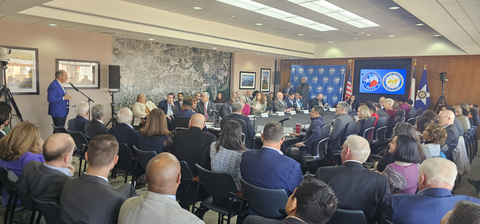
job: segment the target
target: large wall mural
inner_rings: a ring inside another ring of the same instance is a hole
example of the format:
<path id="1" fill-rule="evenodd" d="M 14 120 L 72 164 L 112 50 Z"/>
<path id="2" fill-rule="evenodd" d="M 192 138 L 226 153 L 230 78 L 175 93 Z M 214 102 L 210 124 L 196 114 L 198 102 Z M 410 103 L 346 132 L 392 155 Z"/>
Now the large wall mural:
<path id="1" fill-rule="evenodd" d="M 201 92 L 206 91 L 210 93 L 210 98 L 212 102 L 219 91 L 228 99 L 230 91 L 231 65 L 231 53 L 219 51 L 145 41 L 117 37 L 113 37 L 112 43 L 113 65 L 120 65 L 121 83 L 120 92 L 115 93 L 115 109 L 117 110 L 123 107 L 131 107 L 136 101 L 137 94 L 144 93 L 148 100 L 152 101 L 156 104 L 162 100 L 166 99 L 167 94 L 172 92 L 176 95 L 179 92 L 184 92 L 186 97 L 195 95 L 196 92 Z"/>

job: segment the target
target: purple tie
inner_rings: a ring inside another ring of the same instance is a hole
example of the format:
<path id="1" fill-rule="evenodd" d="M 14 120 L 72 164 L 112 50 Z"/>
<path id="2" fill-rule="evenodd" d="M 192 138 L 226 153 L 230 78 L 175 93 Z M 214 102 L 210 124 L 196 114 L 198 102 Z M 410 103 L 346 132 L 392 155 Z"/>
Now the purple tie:
<path id="1" fill-rule="evenodd" d="M 204 109 L 205 119 L 208 120 L 209 119 L 208 114 L 207 108 L 207 104 L 204 104 Z"/>

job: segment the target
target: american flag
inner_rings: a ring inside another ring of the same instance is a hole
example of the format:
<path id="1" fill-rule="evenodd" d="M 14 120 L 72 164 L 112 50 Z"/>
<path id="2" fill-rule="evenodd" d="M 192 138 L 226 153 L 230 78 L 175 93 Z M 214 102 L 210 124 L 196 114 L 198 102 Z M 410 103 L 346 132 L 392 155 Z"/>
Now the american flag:
<path id="1" fill-rule="evenodd" d="M 352 83 L 351 68 L 349 70 L 349 74 L 347 84 L 345 95 L 345 100 L 346 100 L 352 96 Z"/>

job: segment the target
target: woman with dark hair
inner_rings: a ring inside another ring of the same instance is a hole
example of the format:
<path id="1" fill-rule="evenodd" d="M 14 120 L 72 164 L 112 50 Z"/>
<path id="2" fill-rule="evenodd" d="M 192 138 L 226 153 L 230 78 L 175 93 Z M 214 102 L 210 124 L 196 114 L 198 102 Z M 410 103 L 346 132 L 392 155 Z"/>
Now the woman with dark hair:
<path id="1" fill-rule="evenodd" d="M 422 116 L 424 116 L 430 119 L 432 123 L 435 123 L 437 120 L 437 114 L 432 110 L 425 110 L 422 114 Z"/>
<path id="2" fill-rule="evenodd" d="M 469 108 L 469 112 L 470 112 L 468 117 L 471 125 L 474 126 L 478 126 L 479 124 L 479 120 L 478 122 L 477 116 L 478 114 L 476 109 L 474 108 Z"/>
<path id="3" fill-rule="evenodd" d="M 419 138 L 422 143 L 424 140 L 422 136 L 425 129 L 425 124 L 429 123 L 433 123 L 432 122 L 430 119 L 430 118 L 423 116 L 419 116 L 416 120 L 415 128 L 416 130 L 416 134 Z"/>
<path id="4" fill-rule="evenodd" d="M 140 150 L 151 151 L 156 151 L 158 155 L 163 152 L 169 152 L 172 144 L 172 140 L 169 135 L 171 134 L 168 128 L 166 117 L 163 111 L 164 110 L 154 109 L 150 112 L 146 122 L 145 127 L 140 130 L 140 136 L 138 140 L 138 146 Z"/>
<path id="5" fill-rule="evenodd" d="M 223 96 L 221 92 L 218 92 L 216 97 L 214 101 L 214 103 L 225 103 L 224 97 Z"/>
<path id="6" fill-rule="evenodd" d="M 220 136 L 217 142 L 213 142 L 210 149 L 211 167 L 212 171 L 226 172 L 232 176 L 236 184 L 237 190 L 241 190 L 240 177 L 241 179 L 240 166 L 242 153 L 248 150 L 244 145 L 242 141 L 242 128 L 239 122 L 232 120 L 228 120 L 222 127 Z"/>
<path id="7" fill-rule="evenodd" d="M 398 134 L 392 141 L 389 145 L 390 146 L 389 153 L 393 155 L 395 162 L 388 165 L 382 173 L 387 177 L 391 191 L 394 193 L 415 194 L 417 187 L 418 178 L 419 170 L 419 165 L 422 161 L 420 158 L 419 152 L 417 146 L 417 140 L 414 138 L 406 134 Z"/>
<path id="8" fill-rule="evenodd" d="M 346 102 L 350 105 L 351 109 L 356 112 L 357 111 L 359 106 L 360 106 L 360 102 L 356 97 L 355 95 L 352 95 Z"/>
<path id="9" fill-rule="evenodd" d="M 444 144 L 447 137 L 447 133 L 444 127 L 438 124 L 432 123 L 427 123 L 429 124 L 425 124 L 425 129 L 423 132 L 423 138 L 425 139 L 425 143 L 422 146 L 423 151 L 427 159 L 433 157 L 445 157 L 441 151 L 441 146 Z"/>
<path id="10" fill-rule="evenodd" d="M 258 94 L 254 95 L 254 99 L 248 102 L 248 103 L 251 107 L 252 111 L 252 114 L 259 116 L 261 113 L 265 113 L 267 108 L 267 103 L 265 100 L 264 94 L 262 92 L 256 91 L 257 93 Z"/>

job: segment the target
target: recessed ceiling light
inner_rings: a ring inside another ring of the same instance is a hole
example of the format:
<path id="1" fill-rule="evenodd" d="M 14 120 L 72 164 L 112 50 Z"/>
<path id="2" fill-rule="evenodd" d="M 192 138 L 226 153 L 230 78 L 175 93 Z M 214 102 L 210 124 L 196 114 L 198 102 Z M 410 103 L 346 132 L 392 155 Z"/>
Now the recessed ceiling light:
<path id="1" fill-rule="evenodd" d="M 258 55 L 260 55 L 260 53 L 255 54 Z"/>
<path id="2" fill-rule="evenodd" d="M 212 49 L 216 50 L 217 48 L 216 47 L 212 47 Z"/>
<path id="3" fill-rule="evenodd" d="M 203 8 L 201 7 L 200 7 L 196 6 L 198 7 L 193 7 L 193 9 L 197 10 L 201 10 Z"/>
<path id="4" fill-rule="evenodd" d="M 260 23 L 256 23 L 257 26 L 262 26 L 264 24 Z"/>
<path id="5" fill-rule="evenodd" d="M 303 33 L 299 33 L 298 36 L 303 36 L 304 34 Z"/>
<path id="6" fill-rule="evenodd" d="M 329 44 L 334 43 L 334 41 L 330 41 L 327 43 L 331 43 Z"/>
<path id="7" fill-rule="evenodd" d="M 387 37 L 395 37 L 395 35 L 390 35 Z"/>
<path id="8" fill-rule="evenodd" d="M 371 34 L 365 34 L 366 38 L 367 37 L 371 36 Z"/>
<path id="9" fill-rule="evenodd" d="M 389 7 L 390 10 L 396 10 L 400 8 L 401 7 L 395 6 L 393 7 Z"/>
<path id="10" fill-rule="evenodd" d="M 432 36 L 437 37 L 443 36 L 442 35 L 436 34 Z"/>
<path id="11" fill-rule="evenodd" d="M 355 39 L 359 39 L 356 37 L 352 38 Z"/>
<path id="12" fill-rule="evenodd" d="M 280 29 L 277 31 L 286 31 L 288 29 Z"/>
<path id="13" fill-rule="evenodd" d="M 151 41 L 155 40 L 156 39 L 150 38 L 147 39 Z"/>
<path id="14" fill-rule="evenodd" d="M 292 58 L 291 58 L 289 59 L 294 59 Z"/>
<path id="15" fill-rule="evenodd" d="M 51 23 L 52 24 L 46 24 L 49 26 L 55 27 L 59 25 L 55 24 Z"/>
<path id="16" fill-rule="evenodd" d="M 415 26 L 423 26 L 425 24 L 422 23 L 418 23 L 420 24 L 415 24 Z"/>

